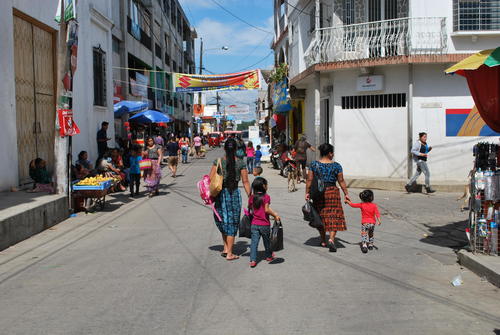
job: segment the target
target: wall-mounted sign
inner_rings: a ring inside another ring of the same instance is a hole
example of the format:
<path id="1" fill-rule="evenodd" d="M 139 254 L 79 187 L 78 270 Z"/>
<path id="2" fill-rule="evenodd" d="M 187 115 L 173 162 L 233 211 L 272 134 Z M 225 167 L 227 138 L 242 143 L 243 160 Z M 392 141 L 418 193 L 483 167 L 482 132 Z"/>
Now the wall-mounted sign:
<path id="1" fill-rule="evenodd" d="M 382 75 L 375 75 L 371 76 L 359 76 L 357 79 L 357 91 L 363 92 L 378 91 L 383 91 L 384 89 L 384 76 Z"/>

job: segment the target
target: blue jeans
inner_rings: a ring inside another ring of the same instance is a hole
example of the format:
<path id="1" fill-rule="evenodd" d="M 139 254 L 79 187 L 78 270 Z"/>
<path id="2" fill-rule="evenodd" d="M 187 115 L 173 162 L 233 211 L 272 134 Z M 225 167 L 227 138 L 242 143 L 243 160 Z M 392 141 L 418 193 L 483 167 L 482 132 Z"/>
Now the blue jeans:
<path id="1" fill-rule="evenodd" d="M 257 250 L 261 235 L 262 237 L 265 249 L 265 257 L 267 258 L 272 257 L 272 253 L 270 245 L 270 236 L 271 230 L 270 226 L 266 226 L 252 225 L 251 228 L 251 244 L 250 261 L 257 261 Z"/>
<path id="2" fill-rule="evenodd" d="M 416 181 L 421 174 L 422 173 L 424 173 L 425 177 L 425 186 L 430 189 L 430 172 L 426 161 L 420 160 L 418 161 L 417 162 L 417 168 L 414 175 L 413 176 L 410 180 L 407 185 L 411 185 L 416 182 Z"/>
<path id="3" fill-rule="evenodd" d="M 253 173 L 253 171 L 255 159 L 254 157 L 247 157 L 247 169 L 249 173 Z"/>
<path id="4" fill-rule="evenodd" d="M 181 149 L 182 159 L 182 163 L 187 163 L 188 161 L 188 155 L 189 149 L 186 147 L 185 147 Z"/>

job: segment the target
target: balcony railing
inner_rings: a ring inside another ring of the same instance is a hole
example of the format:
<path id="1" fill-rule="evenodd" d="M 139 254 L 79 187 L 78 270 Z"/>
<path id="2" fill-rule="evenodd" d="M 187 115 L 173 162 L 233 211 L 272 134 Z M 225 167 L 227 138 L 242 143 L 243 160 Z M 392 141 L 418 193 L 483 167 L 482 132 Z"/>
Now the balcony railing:
<path id="1" fill-rule="evenodd" d="M 446 19 L 439 17 L 424 17 L 422 18 L 405 18 L 326 28 L 317 29 L 313 34 L 317 36 L 311 42 L 305 53 L 305 59 L 307 67 L 320 63 L 382 58 L 397 56 L 422 55 L 433 55 L 445 53 L 447 48 Z"/>

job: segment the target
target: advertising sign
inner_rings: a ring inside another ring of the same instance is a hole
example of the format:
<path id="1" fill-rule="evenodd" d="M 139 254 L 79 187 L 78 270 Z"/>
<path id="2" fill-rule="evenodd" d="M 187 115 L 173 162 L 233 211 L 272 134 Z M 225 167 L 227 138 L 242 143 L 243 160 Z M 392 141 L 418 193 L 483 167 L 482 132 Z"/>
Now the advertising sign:
<path id="1" fill-rule="evenodd" d="M 384 76 L 382 75 L 374 75 L 372 76 L 361 76 L 357 78 L 357 91 L 362 92 L 380 91 L 384 90 Z"/>
<path id="2" fill-rule="evenodd" d="M 60 136 L 62 137 L 69 136 L 73 136 L 80 133 L 80 130 L 76 124 L 73 119 L 73 111 L 68 109 L 59 109 L 58 111 L 57 109 Z"/>

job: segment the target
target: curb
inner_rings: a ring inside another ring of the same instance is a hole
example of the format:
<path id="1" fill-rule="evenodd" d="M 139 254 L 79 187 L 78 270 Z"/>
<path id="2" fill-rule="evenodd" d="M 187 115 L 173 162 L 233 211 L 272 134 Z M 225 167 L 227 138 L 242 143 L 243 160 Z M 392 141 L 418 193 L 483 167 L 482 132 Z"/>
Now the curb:
<path id="1" fill-rule="evenodd" d="M 372 189 L 392 191 L 397 191 L 406 192 L 405 188 L 406 182 L 405 180 L 395 179 L 396 180 L 383 179 L 379 179 L 361 178 L 345 176 L 345 178 L 348 188 L 357 188 Z M 462 184 L 458 183 L 433 183 L 432 186 L 437 192 L 460 193 L 464 193 L 466 182 Z M 423 185 L 421 188 L 423 189 Z"/>
<path id="2" fill-rule="evenodd" d="M 483 256 L 475 255 L 471 252 L 460 250 L 457 254 L 459 263 L 476 274 L 481 277 L 485 277 L 490 283 L 500 288 L 500 258 L 493 256 L 489 256 L 485 255 Z"/>

